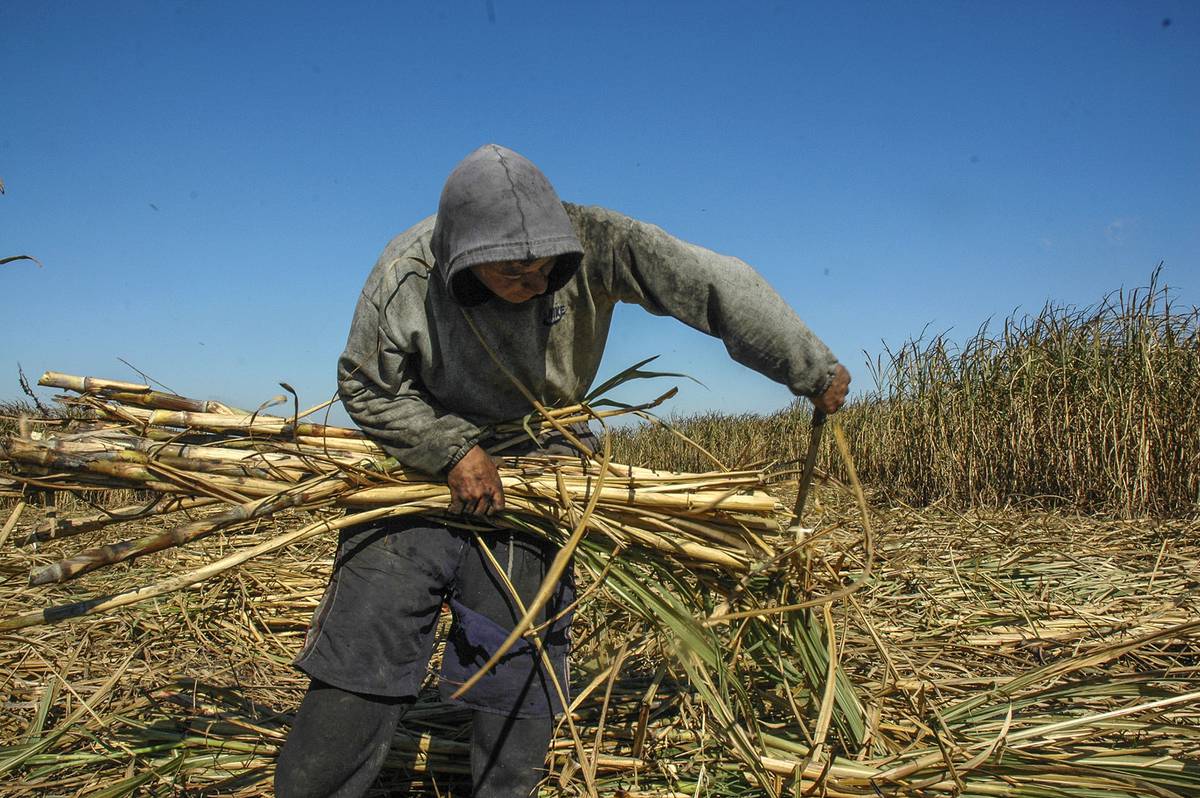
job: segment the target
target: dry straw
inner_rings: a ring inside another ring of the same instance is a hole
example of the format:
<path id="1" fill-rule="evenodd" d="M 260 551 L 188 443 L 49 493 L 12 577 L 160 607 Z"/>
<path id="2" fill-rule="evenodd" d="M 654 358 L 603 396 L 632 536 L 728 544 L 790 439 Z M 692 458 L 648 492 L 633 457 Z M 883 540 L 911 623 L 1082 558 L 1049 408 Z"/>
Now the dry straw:
<path id="1" fill-rule="evenodd" d="M 517 508 L 504 522 L 573 545 L 583 599 L 574 634 L 579 677 L 543 790 L 553 794 L 752 795 L 1190 796 L 1200 793 L 1197 579 L 1197 527 L 1193 524 L 1073 523 L 1056 516 L 971 516 L 868 510 L 865 500 L 818 492 L 803 545 L 777 530 L 790 520 L 764 487 L 796 475 L 789 467 L 692 468 L 687 474 L 616 465 L 605 454 L 599 462 L 550 458 L 507 459 L 505 485 Z M 91 508 L 77 524 L 48 523 L 43 510 L 14 505 L 0 604 L 9 620 L 0 657 L 14 711 L 3 724 L 0 774 L 27 794 L 130 795 L 188 790 L 206 794 L 263 795 L 302 682 L 288 666 L 327 576 L 332 530 L 351 519 L 405 512 L 441 512 L 446 486 L 390 467 L 354 432 L 239 411 L 138 406 L 139 387 L 79 384 L 93 421 L 70 427 L 33 424 L 6 443 L 21 485 L 85 496 L 119 490 L 113 519 Z M 389 758 L 388 785 L 439 794 L 463 772 L 468 717 L 455 706 L 421 702 L 404 718 Z M 581 407 L 549 411 L 560 424 L 590 415 Z M 796 454 L 790 441 L 773 451 L 783 461 Z M 723 457 L 731 465 L 764 455 L 753 453 Z M 160 394 L 142 404 L 179 402 Z M 30 572 L 46 584 L 22 586 Z M 74 624 L 43 624 L 70 615 Z"/>

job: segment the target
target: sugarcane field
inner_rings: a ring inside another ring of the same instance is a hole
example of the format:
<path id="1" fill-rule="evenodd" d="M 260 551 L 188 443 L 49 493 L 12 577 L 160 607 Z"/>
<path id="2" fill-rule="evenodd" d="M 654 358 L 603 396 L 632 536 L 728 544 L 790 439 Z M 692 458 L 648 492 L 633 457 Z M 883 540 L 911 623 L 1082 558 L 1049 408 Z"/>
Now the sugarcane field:
<path id="1" fill-rule="evenodd" d="M 0 741 L 0 798 L 1200 798 L 1200 18 L 1197 2 L 643 2 L 207 0 L 0 2 Z"/>
<path id="2" fill-rule="evenodd" d="M 585 419 L 606 433 L 591 457 L 498 455 L 507 498 L 504 521 L 553 540 L 573 560 L 579 577 L 573 663 L 539 795 L 875 795 L 1186 796 L 1200 794 L 1199 405 L 1165 402 L 1161 384 L 1184 396 L 1200 396 L 1198 309 L 1172 306 L 1167 288 L 1153 286 L 1076 312 L 1048 306 L 1040 315 L 1010 320 L 1001 336 L 954 349 L 941 340 L 908 343 L 883 364 L 880 385 L 828 420 L 807 505 L 794 514 L 813 416 L 799 404 L 773 416 L 669 416 L 669 393 L 639 406 L 545 408 L 501 431 L 511 440 Z M 3 463 L 3 793 L 7 795 L 270 795 L 270 774 L 307 680 L 290 665 L 326 586 L 339 528 L 368 516 L 446 513 L 447 485 L 390 462 L 360 431 L 321 424 L 322 406 L 246 410 L 170 394 L 151 385 L 47 372 L 39 383 L 56 391 L 55 407 L 18 403 L 4 407 Z M 397 727 L 375 793 L 451 794 L 466 778 L 467 711 L 438 699 L 435 666 Z M 1045 406 L 1027 401 L 1035 385 L 1053 399 Z M 487 525 L 458 521 L 473 535 L 492 534 Z M 616 382 L 650 373 L 631 367 Z"/>

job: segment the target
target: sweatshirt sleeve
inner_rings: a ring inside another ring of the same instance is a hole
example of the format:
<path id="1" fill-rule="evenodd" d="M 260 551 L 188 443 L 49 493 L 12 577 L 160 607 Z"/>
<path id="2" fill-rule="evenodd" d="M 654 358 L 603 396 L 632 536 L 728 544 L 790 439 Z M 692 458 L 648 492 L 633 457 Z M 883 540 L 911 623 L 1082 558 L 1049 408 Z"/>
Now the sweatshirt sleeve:
<path id="1" fill-rule="evenodd" d="M 389 327 L 386 314 L 382 314 L 370 280 L 358 301 L 346 347 L 338 361 L 338 393 L 350 417 L 371 439 L 402 464 L 430 474 L 446 474 L 483 436 L 483 430 L 459 416 L 446 411 L 423 389 L 416 371 L 416 356 Z"/>
<path id="2" fill-rule="evenodd" d="M 616 300 L 634 303 L 657 315 L 669 315 L 702 332 L 720 338 L 734 360 L 788 387 L 794 394 L 812 397 L 821 394 L 830 384 L 838 359 L 752 267 L 737 258 L 721 255 L 673 237 L 660 228 L 605 209 L 589 208 L 583 224 L 587 241 L 602 251 L 598 268 Z"/>

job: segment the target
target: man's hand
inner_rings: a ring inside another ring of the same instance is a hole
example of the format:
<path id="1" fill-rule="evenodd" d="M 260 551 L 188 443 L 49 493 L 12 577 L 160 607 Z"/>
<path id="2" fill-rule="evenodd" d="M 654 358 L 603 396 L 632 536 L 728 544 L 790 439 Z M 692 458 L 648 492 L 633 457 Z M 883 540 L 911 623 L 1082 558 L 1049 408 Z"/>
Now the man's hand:
<path id="1" fill-rule="evenodd" d="M 845 402 L 851 378 L 847 369 L 839 363 L 835 368 L 835 372 L 832 380 L 825 392 L 810 399 L 815 407 L 827 414 L 835 413 Z"/>
<path id="2" fill-rule="evenodd" d="M 476 445 L 448 473 L 447 480 L 451 493 L 450 513 L 489 516 L 504 509 L 503 489 L 496 465 L 483 449 Z"/>

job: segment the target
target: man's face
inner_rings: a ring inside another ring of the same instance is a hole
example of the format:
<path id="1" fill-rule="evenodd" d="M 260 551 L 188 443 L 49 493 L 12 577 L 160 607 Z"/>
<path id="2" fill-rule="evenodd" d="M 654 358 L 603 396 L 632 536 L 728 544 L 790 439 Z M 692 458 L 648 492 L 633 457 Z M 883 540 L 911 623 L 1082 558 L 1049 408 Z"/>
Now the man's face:
<path id="1" fill-rule="evenodd" d="M 508 302 L 518 305 L 544 293 L 548 286 L 548 277 L 554 265 L 555 257 L 549 257 L 530 261 L 507 261 L 481 264 L 471 267 L 472 272 L 495 295 Z"/>

